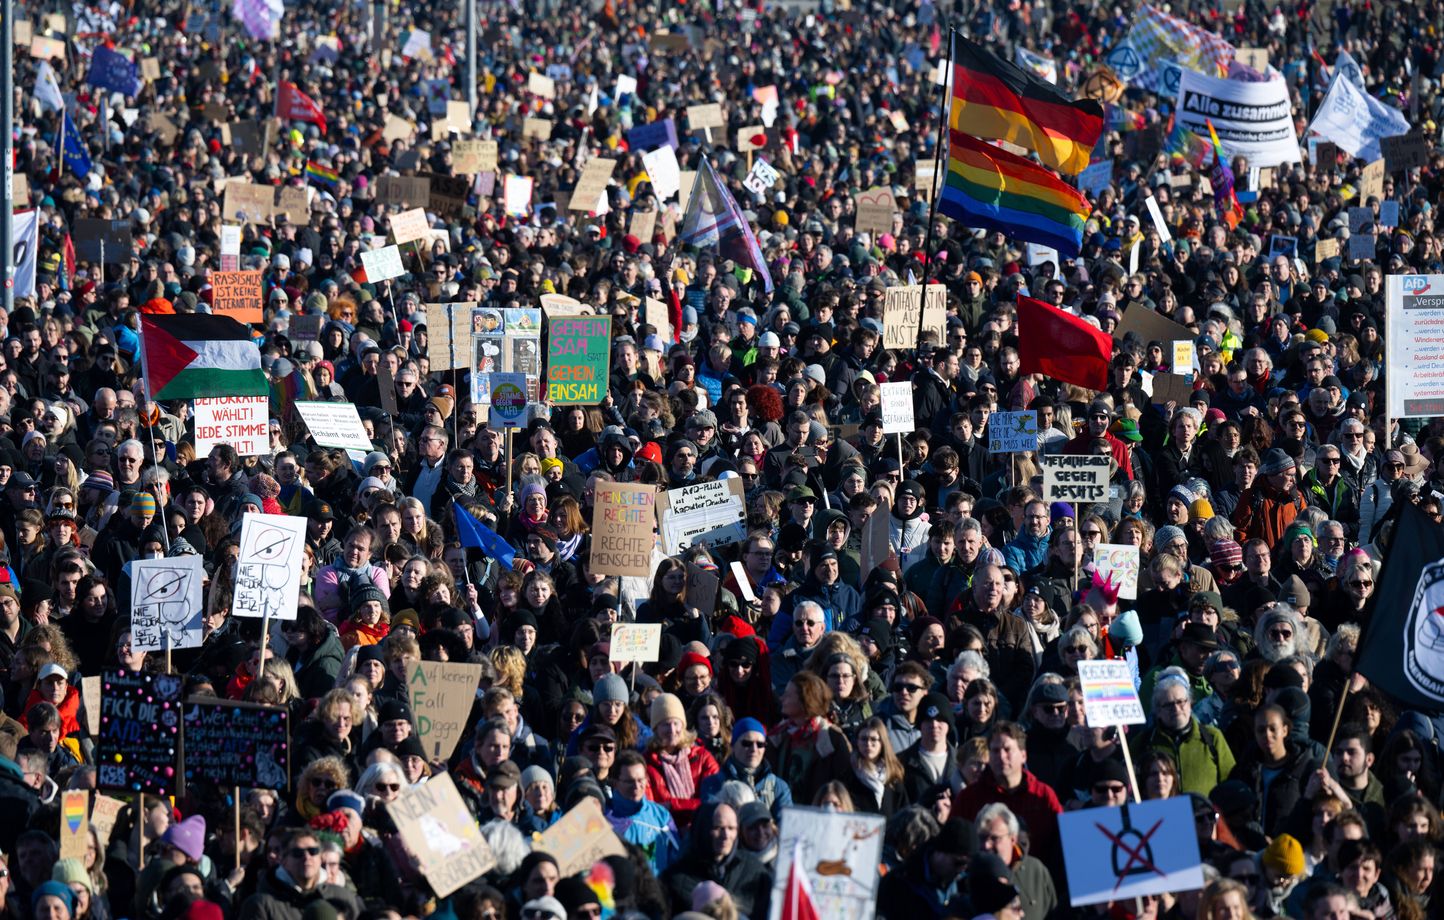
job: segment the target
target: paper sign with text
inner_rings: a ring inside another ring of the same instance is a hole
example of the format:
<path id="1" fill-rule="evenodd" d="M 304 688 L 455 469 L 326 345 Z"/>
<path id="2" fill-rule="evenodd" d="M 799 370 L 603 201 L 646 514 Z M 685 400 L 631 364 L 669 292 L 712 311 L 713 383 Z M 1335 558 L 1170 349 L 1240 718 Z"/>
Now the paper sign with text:
<path id="1" fill-rule="evenodd" d="M 610 660 L 614 662 L 636 662 L 647 663 L 659 660 L 662 624 L 658 623 L 615 624 L 610 639 Z"/>
<path id="2" fill-rule="evenodd" d="M 1106 502 L 1109 497 L 1109 480 L 1111 473 L 1111 458 L 1107 456 L 1061 454 L 1042 457 L 1045 498 L 1048 502 L 1064 502 L 1076 504 Z"/>

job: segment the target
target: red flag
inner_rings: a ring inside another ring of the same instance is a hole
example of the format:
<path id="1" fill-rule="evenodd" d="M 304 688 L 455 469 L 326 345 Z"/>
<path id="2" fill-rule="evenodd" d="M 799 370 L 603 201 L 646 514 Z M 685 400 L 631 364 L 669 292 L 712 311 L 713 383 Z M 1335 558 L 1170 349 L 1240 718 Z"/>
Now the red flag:
<path id="1" fill-rule="evenodd" d="M 803 863 L 801 840 L 795 841 L 780 917 L 780 920 L 822 920 L 813 901 L 810 884 Z"/>
<path id="2" fill-rule="evenodd" d="M 1108 385 L 1108 372 L 1113 343 L 1110 336 L 1079 318 L 1033 298 L 1019 295 L 1017 299 L 1020 372 L 1024 374 L 1037 373 L 1093 390 L 1105 390 Z"/>
<path id="3" fill-rule="evenodd" d="M 76 252 L 71 235 L 68 231 L 65 237 L 63 252 L 63 264 L 66 282 L 67 286 L 72 285 L 74 277 L 76 261 Z"/>
<path id="4" fill-rule="evenodd" d="M 321 106 L 297 88 L 293 83 L 282 81 L 279 85 L 276 99 L 275 112 L 276 116 L 284 120 L 291 120 L 317 124 L 323 133 L 326 131 L 326 121 Z"/>

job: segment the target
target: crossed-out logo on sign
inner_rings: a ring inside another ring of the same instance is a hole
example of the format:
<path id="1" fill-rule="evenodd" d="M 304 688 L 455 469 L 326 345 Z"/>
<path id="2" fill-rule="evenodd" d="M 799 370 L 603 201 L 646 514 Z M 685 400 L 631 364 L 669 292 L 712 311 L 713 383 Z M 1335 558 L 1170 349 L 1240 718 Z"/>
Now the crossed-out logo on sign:
<path id="1" fill-rule="evenodd" d="M 1404 672 L 1410 683 L 1420 692 L 1436 699 L 1444 700 L 1444 559 L 1424 567 L 1417 583 L 1404 632 Z"/>

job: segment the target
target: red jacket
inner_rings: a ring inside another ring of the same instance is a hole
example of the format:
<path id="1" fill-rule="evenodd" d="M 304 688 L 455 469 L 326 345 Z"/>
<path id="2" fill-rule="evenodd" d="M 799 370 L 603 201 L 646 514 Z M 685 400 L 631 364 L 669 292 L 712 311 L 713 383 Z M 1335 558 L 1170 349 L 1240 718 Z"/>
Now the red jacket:
<path id="1" fill-rule="evenodd" d="M 699 789 L 703 778 L 719 772 L 719 767 L 712 755 L 699 743 L 694 743 L 688 748 L 687 765 L 692 779 L 693 793 L 685 798 L 674 795 L 668 788 L 659 753 L 654 750 L 647 751 L 645 755 L 648 783 L 648 798 L 669 810 L 679 830 L 684 832 L 689 828 L 694 816 L 700 805 Z"/>
<path id="2" fill-rule="evenodd" d="M 984 806 L 996 802 L 1006 805 L 1027 829 L 1030 841 L 1030 854 L 1050 866 L 1061 866 L 1057 817 L 1063 810 L 1055 791 L 1029 771 L 1024 770 L 1022 781 L 1018 788 L 1010 790 L 1002 788 L 989 767 L 977 782 L 956 792 L 952 804 L 952 814 L 973 821 Z"/>

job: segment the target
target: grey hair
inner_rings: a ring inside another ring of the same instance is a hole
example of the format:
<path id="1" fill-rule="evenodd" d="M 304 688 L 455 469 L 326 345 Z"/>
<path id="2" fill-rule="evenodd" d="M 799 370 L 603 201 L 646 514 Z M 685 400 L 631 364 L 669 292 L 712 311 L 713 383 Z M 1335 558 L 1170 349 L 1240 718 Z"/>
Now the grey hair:
<path id="1" fill-rule="evenodd" d="M 378 761 L 368 766 L 362 773 L 355 786 L 355 791 L 361 795 L 368 797 L 372 795 L 376 784 L 389 777 L 393 777 L 404 787 L 408 786 L 404 770 L 396 763 L 387 761 Z"/>
<path id="2" fill-rule="evenodd" d="M 973 650 L 961 651 L 948 671 L 948 679 L 952 680 L 965 669 L 970 668 L 978 672 L 979 676 L 990 679 L 990 665 L 980 652 Z"/>
<path id="3" fill-rule="evenodd" d="M 984 533 L 982 525 L 978 520 L 972 517 L 964 517 L 958 523 L 955 529 L 957 533 L 975 532 L 981 535 Z"/>
<path id="4" fill-rule="evenodd" d="M 488 822 L 480 828 L 482 835 L 486 840 L 497 862 L 496 871 L 503 875 L 512 875 L 531 851 L 531 847 L 527 839 L 515 825 L 508 821 L 498 818 Z"/>
<path id="5" fill-rule="evenodd" d="M 1163 669 L 1156 681 L 1151 698 L 1152 707 L 1156 709 L 1162 698 L 1162 694 L 1171 688 L 1176 686 L 1182 688 L 1189 694 L 1190 704 L 1192 700 L 1192 688 L 1187 674 L 1181 667 L 1171 666 Z"/>
<path id="6" fill-rule="evenodd" d="M 982 807 L 974 818 L 974 826 L 979 829 L 986 828 L 994 819 L 1001 819 L 1007 826 L 1009 834 L 1016 837 L 1020 834 L 1020 826 L 1018 818 L 1004 803 L 995 802 Z"/>
<path id="7" fill-rule="evenodd" d="M 1098 651 L 1098 643 L 1086 627 L 1080 626 L 1074 626 L 1060 636 L 1059 644 L 1060 648 L 1073 644 L 1078 641 L 1084 641 L 1091 649 L 1090 656 L 1096 655 Z"/>
<path id="8" fill-rule="evenodd" d="M 717 794 L 713 797 L 712 801 L 729 805 L 736 811 L 740 811 L 743 805 L 757 800 L 754 790 L 744 782 L 737 780 L 727 780 L 721 786 Z"/>
<path id="9" fill-rule="evenodd" d="M 900 853 L 913 853 L 929 840 L 938 834 L 941 828 L 934 815 L 922 805 L 911 805 L 897 811 L 887 823 L 886 838 L 895 841 L 895 849 Z"/>
<path id="10" fill-rule="evenodd" d="M 1121 494 L 1123 500 L 1146 497 L 1146 488 L 1143 483 L 1137 480 L 1131 480 L 1124 485 Z"/>
<path id="11" fill-rule="evenodd" d="M 1221 648 L 1210 654 L 1206 660 L 1204 670 L 1205 674 L 1212 672 L 1222 661 L 1229 659 L 1241 663 L 1241 659 L 1238 653 L 1232 648 Z"/>
<path id="12" fill-rule="evenodd" d="M 808 610 L 814 611 L 825 618 L 825 613 L 820 604 L 810 600 L 805 600 L 798 603 L 794 609 L 794 621 Z"/>
<path id="13" fill-rule="evenodd" d="M 1222 515 L 1215 515 L 1204 524 L 1203 535 L 1210 543 L 1233 539 L 1234 531 L 1232 523 Z"/>
<path id="14" fill-rule="evenodd" d="M 1259 615 L 1255 628 L 1254 635 L 1255 646 L 1265 660 L 1276 663 L 1281 660 L 1297 653 L 1303 628 L 1302 618 L 1294 608 L 1286 604 L 1276 603 Z M 1269 629 L 1280 622 L 1284 622 L 1291 626 L 1294 634 L 1293 638 L 1285 642 L 1274 641 L 1268 634 Z"/>
<path id="15" fill-rule="evenodd" d="M 1326 656 L 1332 657 L 1339 651 L 1345 648 L 1356 652 L 1361 634 L 1361 628 L 1359 624 L 1350 622 L 1339 625 L 1328 641 L 1326 648 Z"/>

